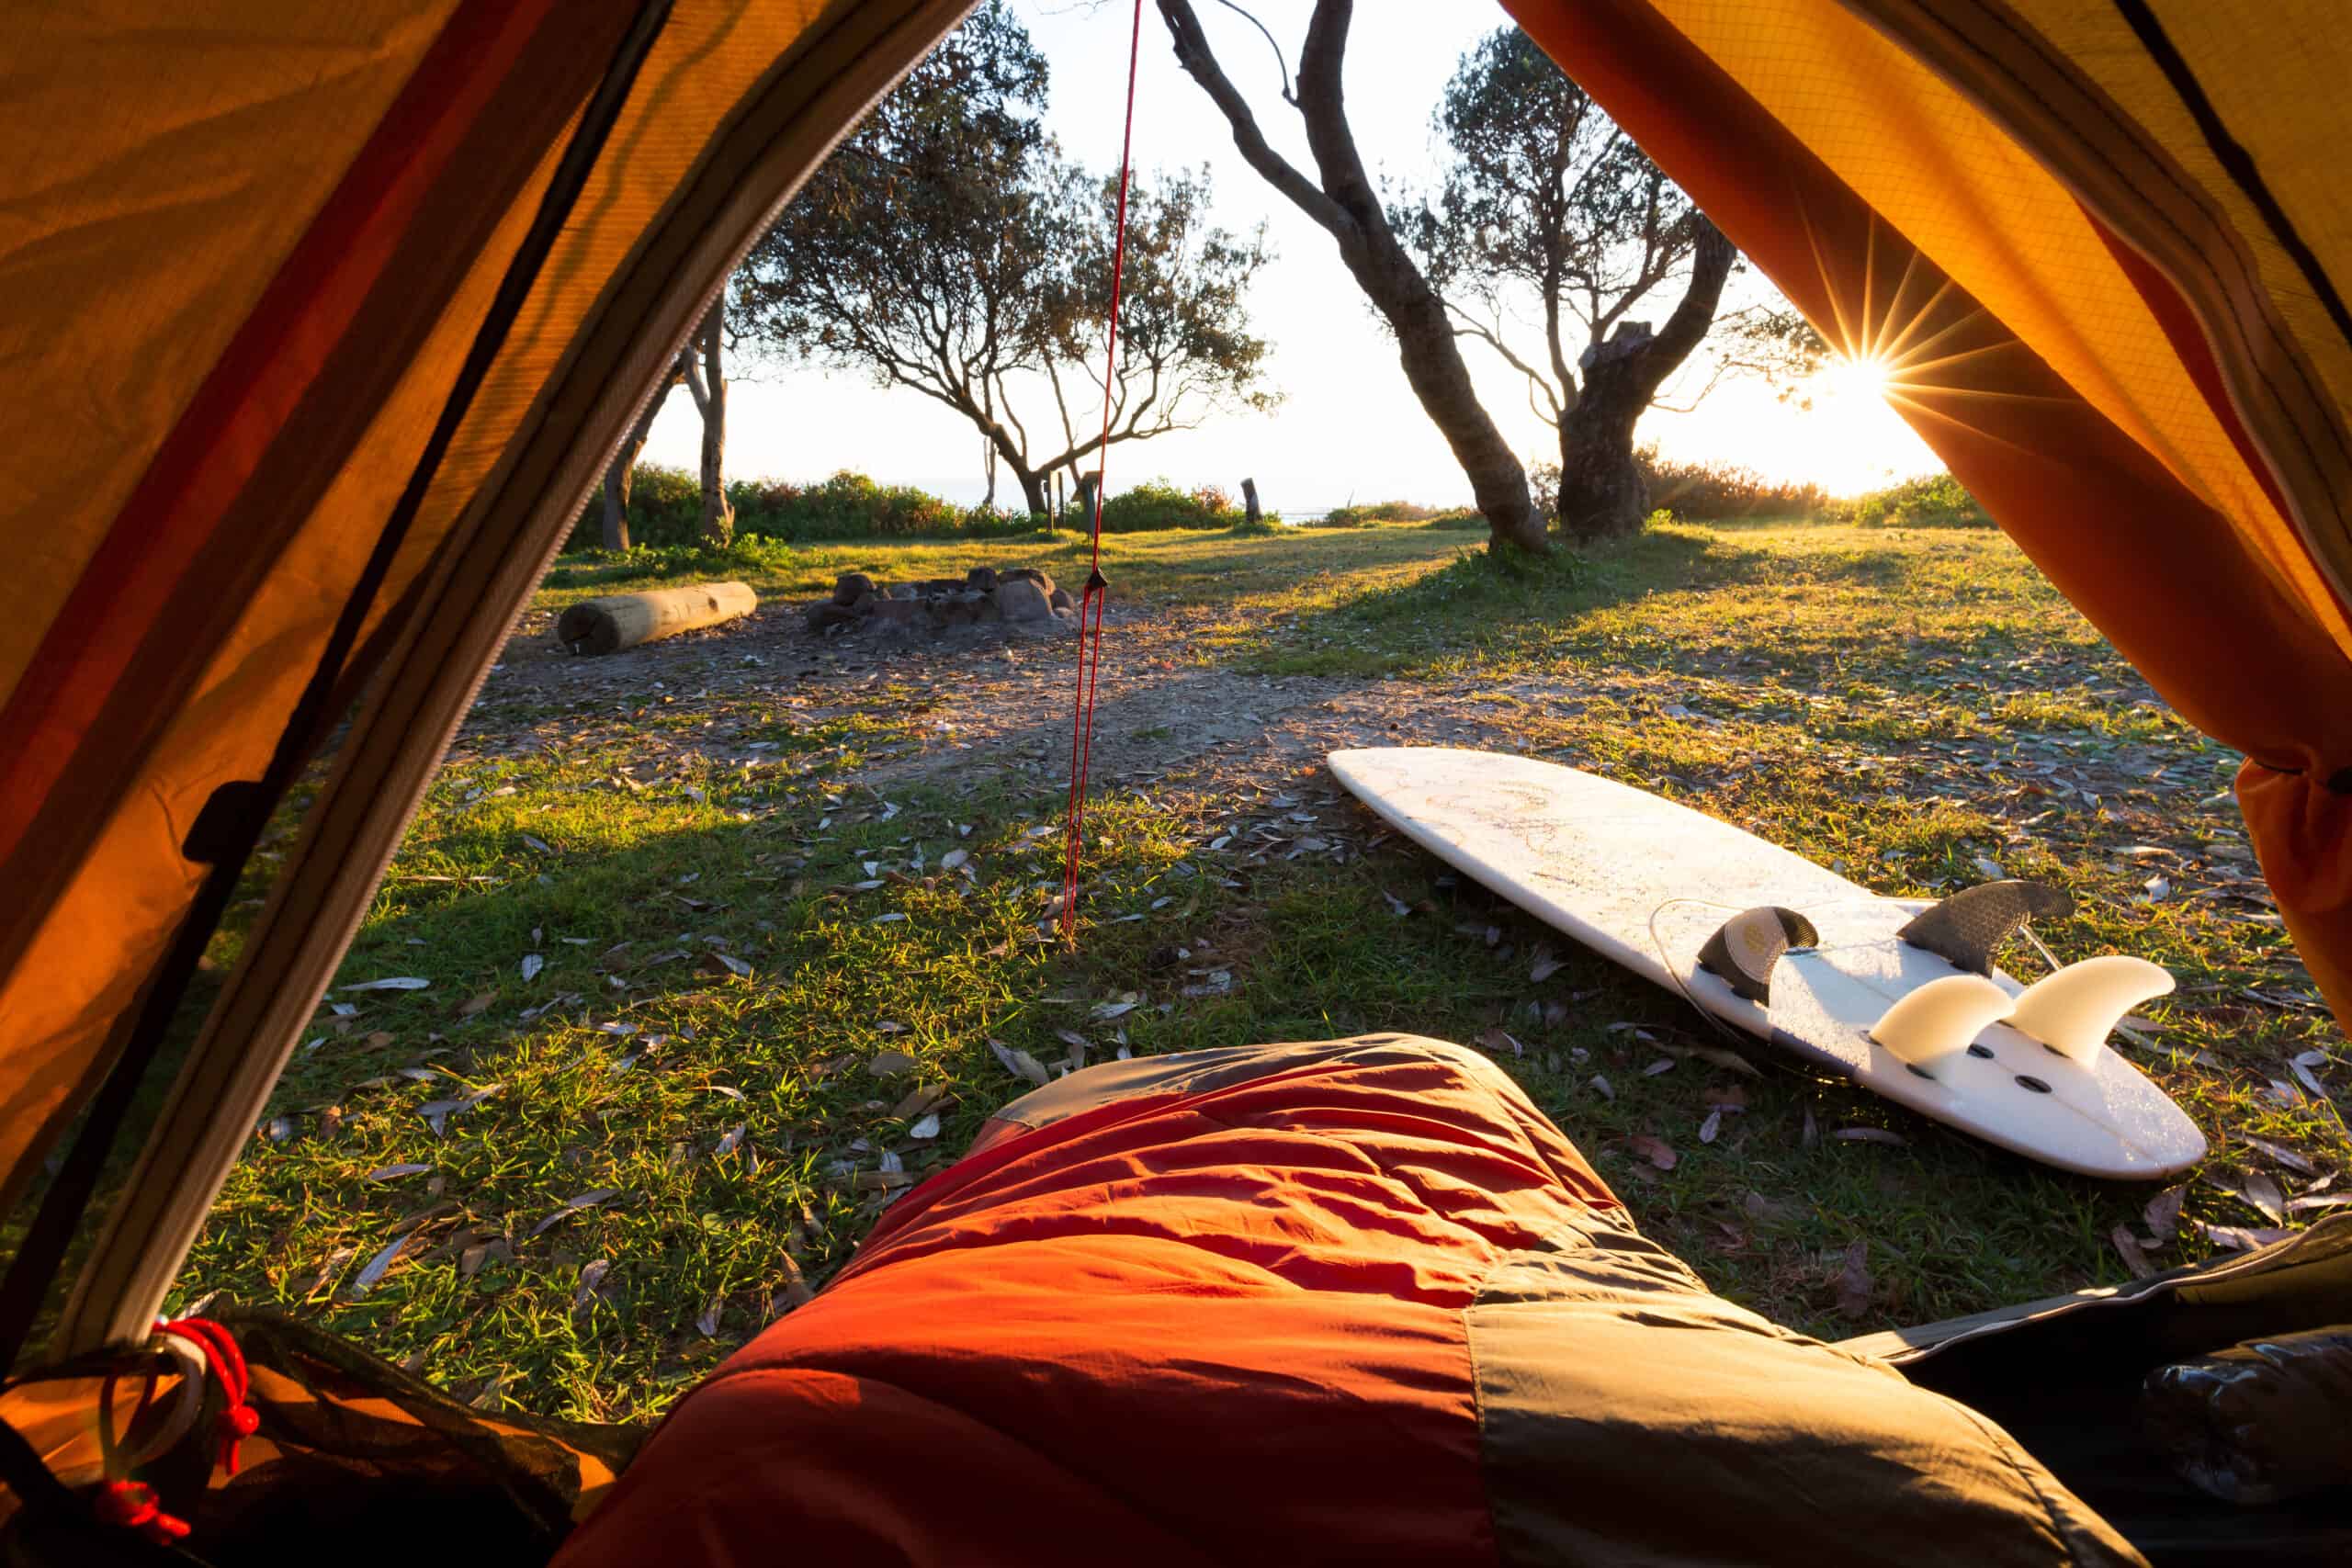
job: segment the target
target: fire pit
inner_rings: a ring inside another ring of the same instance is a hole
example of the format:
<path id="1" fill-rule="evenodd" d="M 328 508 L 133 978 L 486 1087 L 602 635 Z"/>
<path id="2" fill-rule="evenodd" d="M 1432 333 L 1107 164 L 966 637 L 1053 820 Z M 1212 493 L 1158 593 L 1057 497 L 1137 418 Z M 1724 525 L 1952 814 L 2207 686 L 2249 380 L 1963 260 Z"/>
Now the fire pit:
<path id="1" fill-rule="evenodd" d="M 810 607 L 805 615 L 809 630 L 824 636 L 882 635 L 903 638 L 933 638 L 965 626 L 995 626 L 1013 634 L 1049 635 L 1076 627 L 1076 611 L 1072 597 L 1042 570 L 1034 568 L 1001 569 L 974 566 L 963 578 L 925 580 L 894 584 L 876 581 L 862 572 L 841 575 L 829 600 Z"/>

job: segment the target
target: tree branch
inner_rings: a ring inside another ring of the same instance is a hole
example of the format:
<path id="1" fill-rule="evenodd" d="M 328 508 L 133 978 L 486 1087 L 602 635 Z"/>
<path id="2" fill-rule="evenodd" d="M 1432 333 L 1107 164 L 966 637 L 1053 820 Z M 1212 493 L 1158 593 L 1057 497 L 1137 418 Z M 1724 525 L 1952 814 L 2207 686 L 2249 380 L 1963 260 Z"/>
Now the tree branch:
<path id="1" fill-rule="evenodd" d="M 1159 0 L 1159 9 L 1170 32 L 1179 63 L 1199 84 L 1228 121 L 1237 148 L 1250 166 L 1303 212 L 1343 241 L 1353 237 L 1357 226 L 1351 216 L 1274 151 L 1265 139 L 1247 102 L 1225 74 L 1216 61 L 1189 0 Z"/>

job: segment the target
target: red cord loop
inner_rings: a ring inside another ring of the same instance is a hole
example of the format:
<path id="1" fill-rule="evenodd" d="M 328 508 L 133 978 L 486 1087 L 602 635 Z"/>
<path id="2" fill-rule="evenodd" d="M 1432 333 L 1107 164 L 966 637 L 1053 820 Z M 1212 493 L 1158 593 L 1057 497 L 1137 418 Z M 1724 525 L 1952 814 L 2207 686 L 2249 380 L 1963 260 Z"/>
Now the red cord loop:
<path id="1" fill-rule="evenodd" d="M 119 1479 L 101 1485 L 94 1498 L 94 1509 L 101 1522 L 140 1532 L 157 1544 L 169 1545 L 188 1536 L 190 1525 L 163 1510 L 153 1488 L 143 1483 Z"/>
<path id="2" fill-rule="evenodd" d="M 228 1403 L 217 1424 L 220 1446 L 218 1461 L 231 1477 L 239 1472 L 241 1442 L 256 1432 L 260 1418 L 247 1402 L 251 1372 L 230 1330 L 211 1320 L 192 1317 L 179 1320 L 158 1320 L 157 1332 L 186 1340 L 203 1353 L 209 1371 L 220 1380 Z"/>
<path id="3" fill-rule="evenodd" d="M 1096 447 L 1098 457 L 1091 522 L 1091 558 L 1090 574 L 1078 610 L 1080 637 L 1073 717 L 1073 744 L 1063 886 L 1058 924 L 1065 939 L 1074 931 L 1084 811 L 1089 779 L 1095 698 L 1100 669 L 1102 613 L 1108 583 L 1100 568 L 1102 520 L 1114 403 L 1119 308 L 1122 294 L 1134 118 L 1143 0 L 1136 0 L 1131 27 L 1130 56 L 1115 225 L 1114 268 L 1107 318 L 1102 434 Z"/>

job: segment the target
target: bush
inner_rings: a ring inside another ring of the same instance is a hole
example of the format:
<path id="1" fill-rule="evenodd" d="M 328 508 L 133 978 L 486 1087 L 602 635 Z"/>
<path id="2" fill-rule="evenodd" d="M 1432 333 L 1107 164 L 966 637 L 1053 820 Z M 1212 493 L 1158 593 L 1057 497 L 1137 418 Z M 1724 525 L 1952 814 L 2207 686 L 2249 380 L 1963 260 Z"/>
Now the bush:
<path id="1" fill-rule="evenodd" d="M 1303 526 L 1355 526 L 1373 522 L 1426 522 L 1438 514 L 1430 508 L 1400 500 L 1356 505 L 1352 503 L 1332 510 L 1322 518 L 1303 521 Z"/>
<path id="2" fill-rule="evenodd" d="M 727 486 L 738 538 L 783 540 L 949 536 L 1000 537 L 1029 533 L 1043 524 L 1024 512 L 961 506 L 910 486 L 884 486 L 866 475 L 842 470 L 818 483 L 804 485 L 772 479 L 738 480 Z M 634 472 L 628 516 L 633 546 L 657 550 L 701 548 L 699 476 L 662 465 L 640 464 Z M 595 550 L 601 543 L 602 497 L 593 495 L 566 544 L 567 552 Z"/>
<path id="3" fill-rule="evenodd" d="M 1150 481 L 1108 499 L 1102 507 L 1102 526 L 1106 533 L 1180 529 L 1227 528 L 1245 520 L 1245 514 L 1231 503 L 1229 495 L 1214 486 L 1206 486 L 1192 491 L 1181 491 L 1163 479 Z"/>
<path id="4" fill-rule="evenodd" d="M 1973 497 L 1949 473 L 1918 477 L 1837 504 L 1829 513 L 1835 520 L 1860 526 L 1913 527 L 1991 527 L 1996 525 Z"/>
<path id="5" fill-rule="evenodd" d="M 568 556 L 547 574 L 543 586 L 557 588 L 582 588 L 647 578 L 699 580 L 728 577 L 750 571 L 784 570 L 795 564 L 792 547 L 779 541 L 740 537 L 724 548 L 700 545 L 636 546 L 625 552 L 608 552 L 593 547 Z"/>

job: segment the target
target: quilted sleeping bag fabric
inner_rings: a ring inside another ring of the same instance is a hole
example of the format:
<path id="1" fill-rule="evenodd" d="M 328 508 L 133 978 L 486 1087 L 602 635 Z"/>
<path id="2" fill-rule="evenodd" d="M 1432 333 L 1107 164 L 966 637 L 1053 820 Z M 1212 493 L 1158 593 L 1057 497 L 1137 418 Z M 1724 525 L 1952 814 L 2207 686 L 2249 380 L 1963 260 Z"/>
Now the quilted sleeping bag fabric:
<path id="1" fill-rule="evenodd" d="M 560 1568 L 700 1568 L 793 1562 L 1226 1564 L 1257 1561 L 1425 1563 L 2139 1562 L 2129 1546 L 1991 1423 L 1874 1363 L 1792 1334 L 1713 1295 L 1678 1258 L 1642 1237 L 1606 1183 L 1499 1069 L 1470 1049 L 1396 1034 L 1193 1053 L 1088 1068 L 1012 1104 L 967 1156 L 893 1205 L 852 1266 L 683 1398 L 605 1506 L 566 1544 Z"/>

